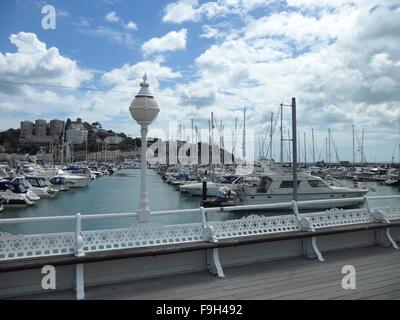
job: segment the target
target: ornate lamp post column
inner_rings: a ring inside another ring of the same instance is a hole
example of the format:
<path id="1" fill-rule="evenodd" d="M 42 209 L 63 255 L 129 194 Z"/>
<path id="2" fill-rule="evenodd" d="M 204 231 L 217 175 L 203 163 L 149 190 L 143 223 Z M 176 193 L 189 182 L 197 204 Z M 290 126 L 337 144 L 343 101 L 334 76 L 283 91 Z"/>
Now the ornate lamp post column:
<path id="1" fill-rule="evenodd" d="M 139 222 L 150 222 L 150 210 L 148 198 L 146 173 L 147 169 L 147 142 L 146 140 L 148 131 L 148 127 L 158 115 L 160 110 L 156 101 L 149 91 L 149 85 L 147 82 L 147 75 L 145 74 L 143 78 L 143 82 L 140 83 L 140 90 L 132 102 L 129 108 L 131 115 L 138 123 L 141 127 L 141 184 L 140 205 L 137 211 L 137 218 Z"/>

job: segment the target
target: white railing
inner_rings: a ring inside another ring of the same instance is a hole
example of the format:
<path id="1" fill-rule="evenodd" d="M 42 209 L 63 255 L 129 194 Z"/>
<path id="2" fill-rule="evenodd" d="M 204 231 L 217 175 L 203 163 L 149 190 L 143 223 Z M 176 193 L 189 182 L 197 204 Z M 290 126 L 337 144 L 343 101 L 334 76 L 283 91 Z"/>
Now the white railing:
<path id="1" fill-rule="evenodd" d="M 183 243 L 207 241 L 215 242 L 221 239 L 304 230 L 311 231 L 322 228 L 374 222 L 389 222 L 400 218 L 400 202 L 383 207 L 370 208 L 370 200 L 383 200 L 396 199 L 400 200 L 400 196 L 376 196 L 360 198 L 365 204 L 365 208 L 343 210 L 335 208 L 320 212 L 306 213 L 300 214 L 298 208 L 305 204 L 327 204 L 332 200 L 305 201 L 258 205 L 246 205 L 230 207 L 206 208 L 160 211 L 152 212 L 153 216 L 194 213 L 200 215 L 201 223 L 174 224 L 166 225 L 154 222 L 134 224 L 127 228 L 83 231 L 81 225 L 82 221 L 93 220 L 137 217 L 137 213 L 124 213 L 89 215 L 78 214 L 67 216 L 35 217 L 27 218 L 0 219 L 0 261 L 25 258 L 72 254 L 83 256 L 87 253 L 100 251 Z M 1 232 L 1 225 L 28 223 L 54 222 L 57 221 L 75 221 L 75 232 L 69 232 L 26 235 L 15 235 L 5 232 Z M 253 214 L 242 218 L 224 221 L 211 221 L 207 220 L 207 214 L 212 212 L 253 210 L 275 210 L 278 209 L 290 209 L 294 213 L 274 216 L 257 215 Z M 347 199 L 337 199 L 336 203 L 342 201 L 346 203 Z"/>

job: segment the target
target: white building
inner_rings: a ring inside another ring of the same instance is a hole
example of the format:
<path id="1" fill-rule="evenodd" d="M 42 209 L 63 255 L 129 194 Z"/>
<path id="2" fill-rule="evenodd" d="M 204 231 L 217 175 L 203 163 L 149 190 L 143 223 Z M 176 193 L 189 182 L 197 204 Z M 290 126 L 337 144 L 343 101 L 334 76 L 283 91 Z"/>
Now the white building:
<path id="1" fill-rule="evenodd" d="M 86 130 L 81 130 L 69 129 L 71 130 L 66 130 L 66 140 L 68 143 L 75 144 L 80 144 L 86 141 L 87 141 L 88 131 Z"/>
<path id="2" fill-rule="evenodd" d="M 120 136 L 116 135 L 107 137 L 104 139 L 104 143 L 110 145 L 114 144 L 118 144 L 122 142 L 123 140 L 124 142 L 124 138 Z"/>
<path id="3" fill-rule="evenodd" d="M 88 131 L 84 129 L 84 126 L 81 119 L 79 117 L 76 122 L 71 122 L 70 129 L 66 130 L 66 140 L 68 143 L 75 144 L 80 144 L 87 141 Z"/>

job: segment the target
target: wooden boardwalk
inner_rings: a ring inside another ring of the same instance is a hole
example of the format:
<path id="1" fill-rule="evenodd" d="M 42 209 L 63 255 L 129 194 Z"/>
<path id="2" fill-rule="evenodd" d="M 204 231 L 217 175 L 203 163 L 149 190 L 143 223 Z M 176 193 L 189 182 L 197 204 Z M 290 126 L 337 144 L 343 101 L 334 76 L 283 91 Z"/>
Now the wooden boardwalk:
<path id="1" fill-rule="evenodd" d="M 221 279 L 206 272 L 201 272 L 108 285 L 99 286 L 86 289 L 86 299 L 187 299 L 200 300 L 219 299 L 343 299 L 400 299 L 400 251 L 388 248 L 378 247 L 368 247 L 342 251 L 332 252 L 323 254 L 326 261 L 322 263 L 304 258 L 299 257 L 276 261 L 228 268 L 223 269 L 227 278 Z M 356 290 L 344 290 L 340 284 L 344 276 L 341 272 L 343 265 L 353 265 L 356 269 Z M 73 290 L 23 297 L 27 299 L 74 299 Z"/>

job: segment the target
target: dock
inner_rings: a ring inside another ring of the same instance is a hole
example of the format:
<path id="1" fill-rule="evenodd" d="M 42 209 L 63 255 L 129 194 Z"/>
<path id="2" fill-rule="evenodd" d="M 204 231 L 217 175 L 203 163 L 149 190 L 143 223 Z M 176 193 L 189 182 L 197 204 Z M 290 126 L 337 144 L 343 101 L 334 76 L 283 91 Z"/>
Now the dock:
<path id="1" fill-rule="evenodd" d="M 132 213 L 23 218 L 1 220 L 0 224 L 30 223 L 75 220 L 75 232 L 23 235 L 0 233 L 0 299 L 157 299 L 230 300 L 253 299 L 400 299 L 400 279 L 398 272 L 400 265 L 400 206 L 394 203 L 388 207 L 387 199 L 400 199 L 400 196 L 364 197 L 365 207 L 357 209 L 341 209 L 333 208 L 322 212 L 300 213 L 299 209 L 304 202 L 298 202 L 234 207 L 230 210 L 253 210 L 257 213 L 238 219 L 222 221 L 209 220 L 208 214 L 225 208 L 212 208 L 186 209 L 177 211 L 153 212 L 154 215 L 181 214 L 194 213 L 199 215 L 201 222 L 172 225 L 165 225 L 154 223 L 138 223 L 123 229 L 83 230 L 81 222 L 85 220 L 136 216 Z M 56 286 L 49 290 L 43 287 L 43 267 L 53 266 Z M 267 216 L 260 214 L 260 209 L 286 208 L 293 211 L 283 215 Z M 355 288 L 347 288 L 342 283 L 349 271 L 349 265 L 353 272 Z M 379 206 L 371 205 L 375 201 L 384 202 Z M 312 200 L 319 203 L 326 200 Z"/>
<path id="2" fill-rule="evenodd" d="M 88 288 L 86 294 L 88 300 L 116 299 L 121 300 L 129 299 L 134 300 L 214 300 L 246 300 L 269 299 L 276 300 L 294 299 L 298 300 L 317 299 L 329 300 L 334 299 L 400 299 L 400 278 L 398 272 L 400 265 L 400 252 L 391 249 L 375 246 L 362 248 L 334 251 L 326 254 L 324 263 L 298 257 L 262 263 L 226 268 L 225 273 L 226 277 L 221 279 L 213 276 L 207 272 L 199 272 L 109 285 L 105 285 Z M 341 272 L 344 265 L 353 265 L 356 270 L 356 289 L 343 290 L 341 283 L 344 276 Z M 19 297 L 23 299 L 75 299 L 73 290 L 65 290 L 50 294 L 48 293 Z"/>

